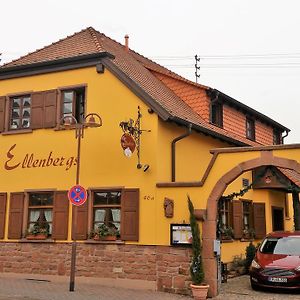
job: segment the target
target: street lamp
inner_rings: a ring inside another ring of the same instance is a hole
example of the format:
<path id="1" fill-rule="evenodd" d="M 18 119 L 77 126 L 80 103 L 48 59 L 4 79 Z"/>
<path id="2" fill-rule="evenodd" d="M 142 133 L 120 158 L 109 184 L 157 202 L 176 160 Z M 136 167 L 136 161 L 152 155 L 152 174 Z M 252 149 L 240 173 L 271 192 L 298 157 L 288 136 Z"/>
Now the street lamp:
<path id="1" fill-rule="evenodd" d="M 80 171 L 80 162 L 81 144 L 81 140 L 84 136 L 84 129 L 90 127 L 98 127 L 102 126 L 102 119 L 98 114 L 94 113 L 90 113 L 84 118 L 82 123 L 79 123 L 73 115 L 63 116 L 60 121 L 60 129 L 75 129 L 75 137 L 77 140 L 77 152 L 76 185 L 79 185 Z M 72 243 L 71 259 L 70 280 L 69 291 L 74 291 L 75 283 L 76 254 L 77 243 L 76 242 L 77 220 L 77 206 L 75 206 L 74 209 L 73 223 L 74 239 Z"/>

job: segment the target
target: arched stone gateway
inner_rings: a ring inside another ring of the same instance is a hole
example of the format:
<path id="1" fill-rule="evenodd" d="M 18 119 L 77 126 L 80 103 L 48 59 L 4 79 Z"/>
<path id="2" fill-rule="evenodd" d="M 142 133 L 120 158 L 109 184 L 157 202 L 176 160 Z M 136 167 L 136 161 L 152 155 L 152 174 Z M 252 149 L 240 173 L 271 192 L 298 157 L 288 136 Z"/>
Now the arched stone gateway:
<path id="1" fill-rule="evenodd" d="M 284 153 L 280 153 L 280 156 L 273 156 L 273 151 L 260 149 L 260 156 L 256 158 L 240 162 L 233 168 L 218 179 L 210 193 L 207 202 L 206 220 L 203 223 L 203 260 L 207 281 L 210 286 L 210 296 L 217 296 L 217 263 L 214 255 L 213 248 L 214 241 L 216 238 L 217 214 L 217 204 L 219 199 L 223 194 L 229 184 L 239 177 L 243 173 L 245 172 L 261 166 L 269 166 L 279 167 L 296 171 L 298 173 L 300 173 L 300 164 L 295 160 L 282 157 Z M 300 153 L 296 153 L 296 157 L 300 159 Z M 244 158 L 248 158 L 246 154 Z M 292 158 L 296 158 L 293 154 Z M 296 151 L 299 152 L 299 147 Z"/>

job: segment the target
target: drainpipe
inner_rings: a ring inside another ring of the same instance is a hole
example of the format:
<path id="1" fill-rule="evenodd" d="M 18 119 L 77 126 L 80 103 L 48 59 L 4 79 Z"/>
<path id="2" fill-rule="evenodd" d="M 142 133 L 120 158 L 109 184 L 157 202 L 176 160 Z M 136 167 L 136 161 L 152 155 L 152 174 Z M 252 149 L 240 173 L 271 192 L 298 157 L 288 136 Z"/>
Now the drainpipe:
<path id="1" fill-rule="evenodd" d="M 285 139 L 288 135 L 290 130 L 288 129 L 284 130 L 286 131 L 286 133 L 283 137 L 282 135 L 282 144 L 284 144 L 284 137 Z"/>
<path id="2" fill-rule="evenodd" d="M 175 157 L 176 159 L 176 144 L 178 141 L 187 137 L 191 134 L 192 126 L 191 122 L 188 126 L 188 131 L 184 134 L 180 136 L 179 136 L 172 141 L 171 148 L 171 168 L 172 178 L 172 182 L 175 182 L 176 164 Z"/>

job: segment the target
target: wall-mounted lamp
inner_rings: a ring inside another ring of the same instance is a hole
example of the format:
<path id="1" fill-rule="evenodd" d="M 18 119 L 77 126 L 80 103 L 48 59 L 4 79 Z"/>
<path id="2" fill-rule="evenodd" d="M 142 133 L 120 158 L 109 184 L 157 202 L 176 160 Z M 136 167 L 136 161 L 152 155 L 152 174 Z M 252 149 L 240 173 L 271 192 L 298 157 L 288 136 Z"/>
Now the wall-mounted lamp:
<path id="1" fill-rule="evenodd" d="M 137 169 L 143 169 L 144 172 L 146 172 L 150 167 L 151 166 L 147 164 L 143 165 L 139 163 L 137 165 Z"/>

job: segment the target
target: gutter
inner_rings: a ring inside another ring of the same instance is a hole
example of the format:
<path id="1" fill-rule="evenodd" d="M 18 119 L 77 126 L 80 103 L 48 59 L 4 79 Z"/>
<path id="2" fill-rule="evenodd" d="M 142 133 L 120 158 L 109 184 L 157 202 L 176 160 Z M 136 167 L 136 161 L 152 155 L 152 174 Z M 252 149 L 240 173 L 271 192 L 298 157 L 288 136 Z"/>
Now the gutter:
<path id="1" fill-rule="evenodd" d="M 226 136 L 213 131 L 199 125 L 197 125 L 193 123 L 193 129 L 206 135 L 209 135 L 227 143 L 232 144 L 236 146 L 248 146 L 250 145 Z M 178 124 L 178 125 L 182 125 L 186 127 L 188 127 L 191 122 L 186 120 L 184 120 L 178 117 L 170 117 L 169 120 L 174 122 Z"/>
<path id="2" fill-rule="evenodd" d="M 60 59 L 46 61 L 34 63 L 29 64 L 5 67 L 5 65 L 0 67 L 0 79 L 7 79 L 28 76 L 53 72 L 73 69 L 77 68 L 82 67 L 92 66 L 100 63 L 103 58 L 107 57 L 113 59 L 114 57 L 113 55 L 107 52 L 102 52 L 98 53 L 94 53 L 90 54 L 64 58 Z"/>
<path id="3" fill-rule="evenodd" d="M 181 140 L 187 137 L 191 134 L 192 126 L 193 126 L 190 122 L 188 126 L 188 131 L 182 135 L 179 136 L 172 141 L 171 148 L 171 171 L 172 177 L 171 181 L 173 182 L 177 181 L 175 180 L 176 172 L 176 143 Z"/>
<path id="4" fill-rule="evenodd" d="M 285 131 L 286 133 L 283 137 L 282 135 L 281 141 L 282 139 L 282 144 L 284 144 L 284 137 L 285 139 L 288 135 L 290 131 L 291 130 L 287 129 Z"/>
<path id="5" fill-rule="evenodd" d="M 229 96 L 223 93 L 216 89 L 211 88 L 213 89 L 208 90 L 207 93 L 213 95 L 217 94 L 220 97 L 222 97 L 223 101 L 230 105 L 232 105 L 248 113 L 254 115 L 252 116 L 257 117 L 262 121 L 276 127 L 281 129 L 283 131 L 289 131 L 291 130 L 284 126 L 265 115 L 248 106 Z"/>

